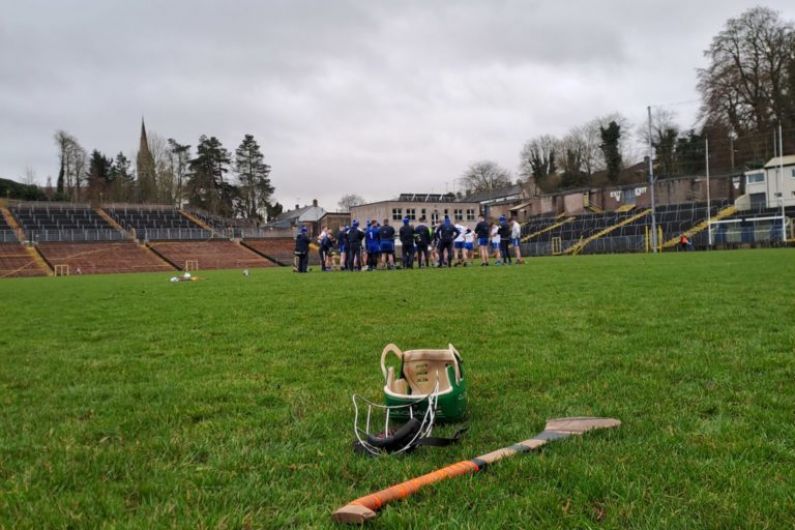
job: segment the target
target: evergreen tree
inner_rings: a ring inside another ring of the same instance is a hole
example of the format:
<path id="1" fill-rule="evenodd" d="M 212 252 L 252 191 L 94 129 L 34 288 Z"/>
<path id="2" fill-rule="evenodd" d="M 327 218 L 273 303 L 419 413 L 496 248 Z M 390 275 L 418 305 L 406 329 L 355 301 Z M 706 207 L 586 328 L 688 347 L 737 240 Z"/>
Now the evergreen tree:
<path id="1" fill-rule="evenodd" d="M 267 220 L 270 221 L 274 219 L 280 215 L 283 211 L 283 205 L 277 202 L 273 204 L 266 204 L 266 208 Z"/>
<path id="2" fill-rule="evenodd" d="M 687 135 L 679 137 L 677 141 L 676 150 L 678 163 L 682 174 L 687 175 L 696 175 L 705 172 L 705 143 L 704 136 L 700 134 L 696 134 L 694 130 L 690 130 Z"/>
<path id="3" fill-rule="evenodd" d="M 105 197 L 113 178 L 111 171 L 112 161 L 97 150 L 92 151 L 89 161 L 89 166 L 87 178 L 87 197 L 90 202 L 95 203 L 101 202 Z"/>
<path id="4" fill-rule="evenodd" d="M 230 157 L 228 152 L 216 137 L 208 138 L 202 134 L 197 147 L 197 156 L 189 161 L 189 169 L 187 185 L 188 199 L 189 204 L 216 214 L 228 208 L 222 206 L 222 202 L 229 194 L 223 192 L 224 176 L 228 171 L 228 166 L 230 162 Z M 232 209 L 230 204 L 228 209 Z"/>
<path id="5" fill-rule="evenodd" d="M 269 176 L 271 169 L 269 165 L 264 163 L 264 157 L 253 135 L 247 134 L 240 145 L 236 150 L 234 168 L 240 183 L 241 215 L 246 218 L 262 220 L 266 214 L 266 207 L 274 190 L 270 182 Z"/>
<path id="6" fill-rule="evenodd" d="M 657 132 L 657 137 L 653 143 L 656 159 L 657 169 L 656 173 L 661 178 L 666 178 L 680 175 L 677 152 L 678 139 L 678 131 L 671 126 Z"/>
<path id="7" fill-rule="evenodd" d="M 622 158 L 620 150 L 620 140 L 621 136 L 620 127 L 615 121 L 611 121 L 606 128 L 600 126 L 600 131 L 602 142 L 601 148 L 605 160 L 608 180 L 612 183 L 617 183 L 622 169 Z"/>
<path id="8" fill-rule="evenodd" d="M 115 201 L 128 201 L 134 196 L 135 177 L 131 170 L 131 163 L 123 153 L 119 152 L 116 156 L 112 164 L 109 172 L 110 176 L 110 183 L 109 198 Z"/>
<path id="9" fill-rule="evenodd" d="M 190 157 L 190 145 L 182 145 L 172 138 L 168 138 L 169 157 L 169 161 L 172 173 L 176 179 L 175 201 L 178 207 L 181 207 L 183 202 L 183 189 Z"/>

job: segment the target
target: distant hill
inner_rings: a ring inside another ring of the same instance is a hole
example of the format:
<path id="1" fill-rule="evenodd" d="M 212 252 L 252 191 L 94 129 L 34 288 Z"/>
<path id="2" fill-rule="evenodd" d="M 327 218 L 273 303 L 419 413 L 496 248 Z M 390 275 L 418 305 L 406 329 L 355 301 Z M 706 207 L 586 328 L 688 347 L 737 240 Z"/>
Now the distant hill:
<path id="1" fill-rule="evenodd" d="M 26 185 L 7 179 L 0 178 L 0 198 L 6 198 L 24 200 L 47 200 L 47 197 L 41 189 L 34 185 Z"/>

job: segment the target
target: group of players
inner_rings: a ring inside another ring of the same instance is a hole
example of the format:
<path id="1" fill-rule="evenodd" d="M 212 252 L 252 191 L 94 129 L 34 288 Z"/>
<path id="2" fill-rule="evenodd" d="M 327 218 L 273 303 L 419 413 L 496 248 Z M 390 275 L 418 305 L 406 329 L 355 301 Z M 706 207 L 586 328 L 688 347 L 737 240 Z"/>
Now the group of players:
<path id="1" fill-rule="evenodd" d="M 509 221 L 502 215 L 497 222 L 489 224 L 482 215 L 474 229 L 454 223 L 446 215 L 439 225 L 428 225 L 423 216 L 417 225 L 412 225 L 408 217 L 402 219 L 402 226 L 396 231 L 386 218 L 382 224 L 373 219 L 361 227 L 357 219 L 349 226 L 342 227 L 335 235 L 325 226 L 317 238 L 322 271 L 332 271 L 334 249 L 338 250 L 340 269 L 352 271 L 385 269 L 392 270 L 396 268 L 395 257 L 396 238 L 400 243 L 402 267 L 406 269 L 414 268 L 415 262 L 419 268 L 435 266 L 437 267 L 468 266 L 475 257 L 476 242 L 482 266 L 488 266 L 491 255 L 496 256 L 496 265 L 512 263 L 514 257 L 517 263 L 524 263 L 520 249 L 521 225 L 515 220 Z M 307 272 L 309 241 L 304 228 L 296 239 L 297 272 Z"/>

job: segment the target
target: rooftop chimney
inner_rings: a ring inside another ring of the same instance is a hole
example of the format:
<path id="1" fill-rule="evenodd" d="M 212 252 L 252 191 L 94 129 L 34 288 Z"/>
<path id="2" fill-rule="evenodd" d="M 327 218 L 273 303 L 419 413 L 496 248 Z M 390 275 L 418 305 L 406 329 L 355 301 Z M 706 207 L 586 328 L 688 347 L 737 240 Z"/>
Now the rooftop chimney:
<path id="1" fill-rule="evenodd" d="M 317 199 L 313 199 L 312 204 L 315 207 L 319 206 L 318 205 L 318 201 Z"/>
<path id="2" fill-rule="evenodd" d="M 299 208 L 299 204 L 296 204 L 295 206 L 295 210 L 298 210 Z"/>

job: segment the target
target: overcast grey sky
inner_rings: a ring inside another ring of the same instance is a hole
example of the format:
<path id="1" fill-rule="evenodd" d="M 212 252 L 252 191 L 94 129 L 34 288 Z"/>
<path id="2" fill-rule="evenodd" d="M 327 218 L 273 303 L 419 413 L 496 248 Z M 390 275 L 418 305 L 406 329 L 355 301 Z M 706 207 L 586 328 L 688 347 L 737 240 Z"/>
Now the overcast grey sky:
<path id="1" fill-rule="evenodd" d="M 231 152 L 248 132 L 255 135 L 271 165 L 277 200 L 289 207 L 316 198 L 328 209 L 335 209 L 340 195 L 354 191 L 370 200 L 382 200 L 403 192 L 442 192 L 450 188 L 472 160 L 492 159 L 516 173 L 520 149 L 527 138 L 546 133 L 560 135 L 596 116 L 618 111 L 637 124 L 644 119 L 646 105 L 671 104 L 683 126 L 692 125 L 697 108 L 696 69 L 704 64 L 702 52 L 727 19 L 759 3 L 752 1 L 584 1 L 403 2 L 399 1 L 246 1 L 0 0 L 0 176 L 20 180 L 29 166 L 41 182 L 57 174 L 57 156 L 52 136 L 61 127 L 76 136 L 86 149 L 99 149 L 110 156 L 121 150 L 134 160 L 142 114 L 150 131 L 195 146 L 200 134 L 216 135 Z M 769 0 L 763 4 L 781 11 L 785 20 L 795 20 L 795 1 Z"/>

